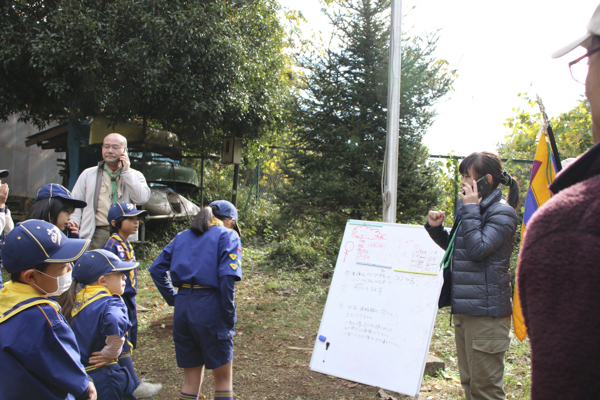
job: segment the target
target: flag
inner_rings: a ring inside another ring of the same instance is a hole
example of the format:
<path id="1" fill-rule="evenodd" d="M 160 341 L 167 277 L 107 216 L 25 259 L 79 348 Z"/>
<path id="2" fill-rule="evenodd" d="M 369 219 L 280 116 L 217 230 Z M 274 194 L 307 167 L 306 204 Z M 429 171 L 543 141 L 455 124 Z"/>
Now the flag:
<path id="1" fill-rule="evenodd" d="M 530 184 L 527 194 L 523 217 L 523 223 L 521 233 L 521 244 L 524 236 L 527 224 L 534 212 L 548 200 L 553 196 L 548 187 L 553 181 L 556 174 L 556 168 L 550 145 L 546 138 L 545 133 L 541 133 L 533 163 Z M 522 341 L 525 339 L 527 331 L 520 303 L 518 292 L 518 286 L 515 282 L 515 287 L 513 303 L 513 323 L 515 335 Z"/>

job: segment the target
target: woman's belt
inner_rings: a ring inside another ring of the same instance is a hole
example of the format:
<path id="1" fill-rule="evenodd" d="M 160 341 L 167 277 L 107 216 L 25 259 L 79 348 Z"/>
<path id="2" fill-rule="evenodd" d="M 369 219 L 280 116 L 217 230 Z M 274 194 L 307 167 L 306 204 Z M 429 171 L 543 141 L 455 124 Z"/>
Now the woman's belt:
<path id="1" fill-rule="evenodd" d="M 187 284 L 183 284 L 179 287 L 181 288 L 194 289 L 214 289 L 213 287 L 207 286 L 195 285 Z"/>

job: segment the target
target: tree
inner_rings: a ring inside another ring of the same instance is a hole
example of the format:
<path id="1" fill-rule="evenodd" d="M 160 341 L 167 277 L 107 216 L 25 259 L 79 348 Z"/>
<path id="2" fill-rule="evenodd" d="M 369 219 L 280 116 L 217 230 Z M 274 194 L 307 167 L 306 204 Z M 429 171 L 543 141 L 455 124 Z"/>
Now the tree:
<path id="1" fill-rule="evenodd" d="M 386 139 L 388 63 L 390 29 L 389 18 L 389 0 L 350 0 L 338 2 L 339 11 L 329 17 L 337 30 L 339 49 L 329 48 L 323 53 L 316 51 L 310 56 L 302 60 L 301 65 L 306 72 L 296 110 L 297 128 L 287 157 L 285 171 L 290 181 L 289 189 L 281 196 L 282 213 L 289 220 L 301 219 L 331 224 L 339 229 L 347 218 L 381 220 L 382 204 L 381 181 Z M 449 70 L 445 61 L 436 59 L 433 55 L 436 41 L 435 37 L 425 38 L 404 38 L 402 56 L 400 135 L 398 178 L 398 221 L 405 222 L 421 221 L 427 210 L 437 202 L 438 193 L 435 182 L 435 169 L 427 164 L 428 150 L 422 145 L 422 137 L 432 122 L 435 114 L 430 107 L 451 89 L 455 71 Z"/>
<path id="2" fill-rule="evenodd" d="M 84 118 L 101 115 L 116 119 L 146 118 L 156 125 L 177 132 L 188 145 L 200 144 L 213 151 L 217 149 L 223 135 L 242 136 L 248 140 L 282 129 L 288 89 L 284 71 L 288 59 L 284 52 L 286 37 L 278 15 L 279 5 L 273 0 L 215 1 L 154 0 L 133 2 L 128 0 L 46 0 L 32 2 L 6 1 L 0 2 L 0 118 L 6 119 L 9 114 L 21 113 L 21 120 L 34 122 L 41 126 L 56 118 Z"/>

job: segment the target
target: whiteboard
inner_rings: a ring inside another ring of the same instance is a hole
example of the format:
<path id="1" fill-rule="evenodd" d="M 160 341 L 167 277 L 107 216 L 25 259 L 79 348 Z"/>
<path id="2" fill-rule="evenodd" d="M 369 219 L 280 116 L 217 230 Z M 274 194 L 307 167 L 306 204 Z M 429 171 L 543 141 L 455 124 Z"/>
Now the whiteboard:
<path id="1" fill-rule="evenodd" d="M 370 222 L 349 220 L 346 227 L 309 367 L 311 370 L 417 397 L 419 393 L 438 306 L 438 300 L 443 280 L 439 265 L 444 253 L 431 239 L 423 226 Z"/>

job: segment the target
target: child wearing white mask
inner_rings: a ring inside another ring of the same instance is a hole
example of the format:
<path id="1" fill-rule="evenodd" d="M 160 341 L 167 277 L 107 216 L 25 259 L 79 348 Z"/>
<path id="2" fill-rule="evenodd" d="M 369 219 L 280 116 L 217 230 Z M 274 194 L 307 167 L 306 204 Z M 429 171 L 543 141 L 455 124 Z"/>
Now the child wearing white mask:
<path id="1" fill-rule="evenodd" d="M 53 224 L 39 220 L 29 220 L 17 225 L 7 236 L 2 245 L 3 266 L 11 275 L 11 279 L 0 292 L 0 350 L 0 387 L 4 388 L 1 397 L 5 400 L 30 399 L 62 399 L 93 400 L 97 399 L 95 387 L 88 377 L 80 361 L 79 350 L 74 334 L 61 313 L 59 305 L 46 296 L 61 294 L 70 285 L 71 279 L 72 262 L 79 258 L 89 246 L 89 240 L 69 239 Z"/>

